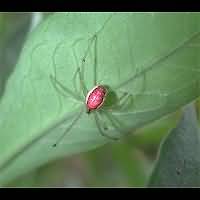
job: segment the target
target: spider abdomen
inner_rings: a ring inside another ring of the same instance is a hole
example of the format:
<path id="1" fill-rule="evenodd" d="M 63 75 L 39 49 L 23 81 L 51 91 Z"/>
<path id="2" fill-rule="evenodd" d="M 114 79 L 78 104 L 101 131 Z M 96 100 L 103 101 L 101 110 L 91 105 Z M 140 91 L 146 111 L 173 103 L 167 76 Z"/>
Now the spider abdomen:
<path id="1" fill-rule="evenodd" d="M 106 97 L 107 91 L 105 87 L 101 85 L 97 85 L 99 86 L 96 86 L 88 92 L 86 99 L 86 105 L 88 112 L 88 113 L 93 110 L 100 109 L 98 108 L 102 107 Z"/>

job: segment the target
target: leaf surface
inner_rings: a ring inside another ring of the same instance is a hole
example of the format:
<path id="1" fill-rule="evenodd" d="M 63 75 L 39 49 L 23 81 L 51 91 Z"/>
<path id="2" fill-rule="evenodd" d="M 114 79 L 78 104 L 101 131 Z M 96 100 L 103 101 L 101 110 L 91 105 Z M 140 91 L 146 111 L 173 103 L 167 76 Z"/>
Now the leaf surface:
<path id="1" fill-rule="evenodd" d="M 65 129 L 71 124 L 73 120 L 84 106 L 84 102 L 78 102 L 71 95 L 67 98 L 60 94 L 53 86 L 50 77 L 56 68 L 56 79 L 66 87 L 74 91 L 74 84 L 79 91 L 79 79 L 72 80 L 78 65 L 80 66 L 84 55 L 89 50 L 84 65 L 84 82 L 89 90 L 94 86 L 95 70 L 98 84 L 104 84 L 109 85 L 119 97 L 123 92 L 127 92 L 130 96 L 125 102 L 123 109 L 113 112 L 113 116 L 124 126 L 127 131 L 140 127 L 169 113 L 174 111 L 198 97 L 200 92 L 199 87 L 199 48 L 200 34 L 198 13 L 107 13 L 59 13 L 47 17 L 30 35 L 24 47 L 19 60 L 14 71 L 10 77 L 6 86 L 6 90 L 0 102 L 0 149 L 1 153 L 0 164 L 0 184 L 4 184 L 16 177 L 52 160 L 69 155 L 90 150 L 111 141 L 99 133 L 92 114 L 88 115 L 84 112 L 71 130 L 56 148 L 52 148 L 52 146 Z M 109 128 L 108 135 L 119 135 L 103 115 L 101 124 L 106 123 Z M 89 46 L 91 40 L 96 33 L 97 40 Z"/>

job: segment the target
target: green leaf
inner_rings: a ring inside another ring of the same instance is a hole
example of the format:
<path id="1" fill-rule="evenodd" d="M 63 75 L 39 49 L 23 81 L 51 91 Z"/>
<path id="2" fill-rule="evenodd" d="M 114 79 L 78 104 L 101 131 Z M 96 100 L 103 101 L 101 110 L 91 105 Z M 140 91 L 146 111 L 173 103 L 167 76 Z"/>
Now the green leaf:
<path id="1" fill-rule="evenodd" d="M 195 107 L 191 104 L 186 107 L 184 114 L 177 127 L 171 131 L 171 132 L 165 140 L 161 147 L 159 157 L 156 165 L 151 177 L 149 184 L 150 187 L 154 186 L 169 187 L 200 187 L 200 156 L 199 158 L 200 150 L 200 146 L 199 129 L 196 114 Z"/>
<path id="2" fill-rule="evenodd" d="M 98 84 L 109 85 L 118 96 L 125 92 L 130 94 L 122 110 L 117 110 L 112 113 L 124 128 L 123 134 L 131 129 L 135 129 L 176 110 L 199 96 L 199 42 L 200 38 L 199 21 L 199 13 L 96 13 L 59 13 L 47 17 L 30 35 L 22 51 L 18 64 L 10 77 L 6 86 L 6 90 L 0 102 L 0 184 L 4 184 L 16 177 L 54 159 L 93 149 L 110 141 L 99 133 L 92 114 L 84 113 L 71 130 L 56 148 L 51 147 L 66 128 L 79 113 L 83 103 L 75 101 L 72 97 L 66 98 L 54 89 L 49 76 L 54 74 L 55 66 L 57 72 L 56 79 L 69 89 L 74 90 L 73 76 L 77 68 L 77 63 L 80 65 L 92 38 L 96 34 L 97 41 L 91 44 L 84 65 L 84 82 L 90 90 L 94 85 L 94 72 L 96 68 Z M 102 116 L 102 121 L 108 125 L 108 135 L 119 135 L 106 118 Z M 73 51 L 77 55 L 75 58 Z M 79 84 L 78 79 L 75 84 Z"/>

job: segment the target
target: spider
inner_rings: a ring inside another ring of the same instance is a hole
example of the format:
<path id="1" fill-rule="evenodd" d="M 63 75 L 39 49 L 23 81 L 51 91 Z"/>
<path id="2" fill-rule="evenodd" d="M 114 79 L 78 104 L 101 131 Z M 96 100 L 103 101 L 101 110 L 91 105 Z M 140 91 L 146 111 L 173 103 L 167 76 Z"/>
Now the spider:
<path id="1" fill-rule="evenodd" d="M 101 123 L 100 118 L 101 113 L 103 113 L 111 123 L 114 128 L 120 133 L 122 133 L 121 127 L 119 127 L 120 122 L 117 118 L 113 116 L 112 111 L 116 108 L 122 108 L 126 103 L 125 99 L 131 96 L 127 92 L 123 92 L 123 94 L 118 98 L 114 91 L 107 85 L 98 84 L 96 79 L 97 75 L 96 64 L 96 58 L 94 64 L 94 72 L 93 83 L 94 87 L 89 90 L 88 89 L 84 81 L 84 66 L 89 50 L 94 41 L 95 51 L 96 51 L 97 34 L 95 34 L 90 40 L 80 66 L 79 67 L 77 63 L 77 68 L 73 76 L 73 82 L 76 78 L 78 76 L 79 81 L 83 96 L 79 94 L 76 89 L 72 90 L 68 88 L 58 81 L 56 77 L 56 73 L 55 64 L 54 65 L 54 75 L 51 74 L 50 77 L 52 83 L 54 87 L 58 92 L 67 96 L 71 95 L 71 97 L 75 100 L 83 102 L 83 105 L 78 114 L 74 118 L 69 126 L 65 130 L 55 143 L 54 142 L 53 147 L 55 147 L 73 127 L 77 123 L 84 111 L 89 115 L 93 115 L 97 127 L 101 135 L 108 138 L 112 140 L 118 140 L 119 138 L 108 135 L 106 132 L 109 128 Z M 74 49 L 73 50 L 73 56 L 77 59 Z M 111 101 L 116 103 L 109 103 L 109 99 L 113 99 Z"/>

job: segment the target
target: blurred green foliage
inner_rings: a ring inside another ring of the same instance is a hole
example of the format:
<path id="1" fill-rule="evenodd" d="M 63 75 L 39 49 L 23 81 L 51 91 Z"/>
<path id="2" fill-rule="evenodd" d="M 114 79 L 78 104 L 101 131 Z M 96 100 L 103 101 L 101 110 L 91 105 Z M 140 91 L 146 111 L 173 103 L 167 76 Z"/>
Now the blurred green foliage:
<path id="1" fill-rule="evenodd" d="M 135 132 L 119 142 L 112 144 L 107 144 L 95 150 L 79 154 L 52 162 L 38 168 L 31 172 L 20 177 L 5 186 L 17 187 L 25 187 L 29 186 L 36 187 L 46 187 L 50 186 L 65 187 L 70 186 L 74 187 L 81 186 L 97 187 L 102 186 L 126 186 L 130 187 L 135 186 L 145 186 L 154 166 L 160 144 L 162 140 L 177 124 L 181 116 L 181 112 L 177 111 L 139 129 Z M 33 18 L 41 17 L 37 23 L 38 23 L 51 13 L 0 13 L 0 69 L 1 73 L 0 78 L 0 95 L 4 92 L 6 81 L 14 68 L 19 56 L 22 47 L 33 26 Z M 198 112 L 200 108 L 200 100 L 196 100 L 197 110 Z"/>
<path id="2" fill-rule="evenodd" d="M 27 34 L 30 28 L 31 18 L 31 14 L 29 13 L 0 13 L 0 61 L 1 59 L 0 66 L 0 95 L 1 97 L 3 93 L 5 88 L 6 82 L 9 76 L 12 72 L 16 64 L 20 54 L 23 45 L 26 39 Z"/>
<path id="3" fill-rule="evenodd" d="M 159 158 L 156 164 L 148 185 L 152 187 L 199 187 L 200 185 L 200 172 L 199 174 L 200 166 L 200 157 L 198 156 L 200 153 L 200 143 L 199 124 L 197 121 L 196 109 L 193 103 L 187 105 L 183 110 L 183 114 L 180 121 L 177 125 L 164 140 L 160 149 Z"/>

